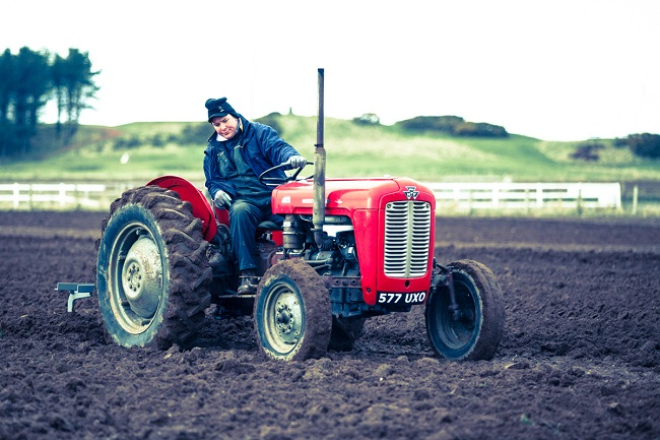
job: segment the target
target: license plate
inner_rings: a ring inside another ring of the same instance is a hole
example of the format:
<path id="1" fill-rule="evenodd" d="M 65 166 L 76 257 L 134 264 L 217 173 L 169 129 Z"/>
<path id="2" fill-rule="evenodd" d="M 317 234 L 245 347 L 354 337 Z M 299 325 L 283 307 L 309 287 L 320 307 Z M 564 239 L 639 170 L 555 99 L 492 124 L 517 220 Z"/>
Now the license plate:
<path id="1" fill-rule="evenodd" d="M 379 292 L 378 297 L 378 304 L 390 304 L 394 305 L 413 304 L 420 304 L 424 302 L 426 298 L 427 292 L 397 293 L 393 293 Z"/>

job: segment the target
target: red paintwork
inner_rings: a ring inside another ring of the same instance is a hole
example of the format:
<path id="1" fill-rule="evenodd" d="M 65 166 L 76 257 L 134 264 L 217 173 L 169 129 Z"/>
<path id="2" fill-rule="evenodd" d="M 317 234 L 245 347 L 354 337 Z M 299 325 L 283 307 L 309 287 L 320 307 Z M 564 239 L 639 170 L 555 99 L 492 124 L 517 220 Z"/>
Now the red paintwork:
<path id="1" fill-rule="evenodd" d="M 201 220 L 203 225 L 202 230 L 204 239 L 210 241 L 215 237 L 217 230 L 217 226 L 211 206 L 202 191 L 195 187 L 192 183 L 185 179 L 175 176 L 168 175 L 157 178 L 150 181 L 145 185 L 156 185 L 160 187 L 172 190 L 178 193 L 181 199 L 191 203 L 193 215 Z"/>
<path id="2" fill-rule="evenodd" d="M 228 210 L 212 207 L 202 191 L 197 188 L 190 182 L 183 178 L 168 175 L 157 178 L 150 181 L 145 185 L 156 185 L 163 188 L 172 190 L 177 192 L 182 200 L 191 202 L 193 215 L 201 220 L 203 225 L 202 228 L 203 236 L 206 241 L 210 241 L 215 237 L 217 230 L 217 224 L 223 224 L 229 227 L 229 215 Z M 278 246 L 282 246 L 283 240 L 282 231 L 272 231 L 272 239 Z"/>
<path id="3" fill-rule="evenodd" d="M 431 212 L 435 212 L 435 197 L 432 191 L 414 180 L 403 178 L 382 178 L 378 179 L 326 179 L 326 215 L 347 216 L 352 219 L 362 282 L 363 296 L 366 303 L 370 305 L 376 304 L 377 292 L 401 293 L 428 292 L 431 277 L 434 230 L 435 222 L 431 222 L 429 266 L 426 277 L 402 279 L 385 277 L 383 267 L 384 236 L 384 215 L 385 205 L 390 202 L 407 200 L 405 193 L 407 186 L 414 186 L 419 193 L 417 200 L 431 203 Z M 313 182 L 309 180 L 289 183 L 274 189 L 272 208 L 275 214 L 313 215 Z"/>
<path id="4" fill-rule="evenodd" d="M 385 276 L 383 268 L 384 234 L 384 214 L 386 203 L 406 200 L 406 187 L 414 186 L 419 193 L 416 200 L 431 203 L 431 212 L 435 212 L 435 197 L 430 189 L 413 180 L 405 178 L 381 178 L 379 179 L 326 179 L 326 215 L 346 216 L 352 219 L 362 282 L 363 298 L 368 305 L 376 305 L 378 292 L 405 293 L 428 292 L 431 280 L 434 230 L 435 222 L 431 222 L 429 266 L 425 277 L 400 279 Z M 215 218 L 210 204 L 202 192 L 187 180 L 174 176 L 163 176 L 151 181 L 146 185 L 156 185 L 178 192 L 182 199 L 191 203 L 194 215 L 202 220 L 204 238 L 208 241 L 214 238 L 217 230 L 216 217 L 222 224 L 228 224 L 227 211 L 217 209 Z M 275 189 L 272 196 L 272 213 L 283 215 L 290 214 L 313 215 L 313 181 L 307 180 L 287 183 Z M 273 239 L 278 245 L 282 244 L 282 231 L 273 231 Z"/>

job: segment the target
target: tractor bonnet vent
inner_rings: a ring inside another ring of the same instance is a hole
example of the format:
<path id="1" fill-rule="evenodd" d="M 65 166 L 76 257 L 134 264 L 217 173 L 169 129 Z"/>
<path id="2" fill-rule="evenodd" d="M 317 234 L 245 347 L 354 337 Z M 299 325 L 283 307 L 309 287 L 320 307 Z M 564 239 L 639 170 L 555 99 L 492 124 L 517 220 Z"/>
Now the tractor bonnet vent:
<path id="1" fill-rule="evenodd" d="M 384 271 L 387 276 L 398 278 L 420 277 L 425 275 L 428 268 L 430 239 L 432 215 L 430 203 L 421 201 L 400 201 L 387 203 L 385 213 L 385 238 L 384 261 Z"/>

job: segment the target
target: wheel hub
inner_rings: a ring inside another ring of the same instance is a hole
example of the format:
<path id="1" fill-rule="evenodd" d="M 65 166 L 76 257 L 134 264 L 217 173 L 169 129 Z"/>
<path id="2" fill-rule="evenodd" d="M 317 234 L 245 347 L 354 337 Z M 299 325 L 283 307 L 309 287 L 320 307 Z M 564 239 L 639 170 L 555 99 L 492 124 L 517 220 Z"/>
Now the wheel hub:
<path id="1" fill-rule="evenodd" d="M 301 333 L 301 316 L 300 305 L 296 299 L 292 297 L 294 295 L 284 295 L 278 299 L 275 309 L 275 320 L 277 333 L 283 342 L 292 344 L 296 343 Z"/>
<path id="2" fill-rule="evenodd" d="M 145 236 L 137 240 L 127 253 L 122 272 L 122 285 L 124 293 L 132 311 L 143 318 L 150 318 L 154 316 L 158 306 L 162 284 L 162 271 L 160 255 L 156 243 L 150 238 Z"/>

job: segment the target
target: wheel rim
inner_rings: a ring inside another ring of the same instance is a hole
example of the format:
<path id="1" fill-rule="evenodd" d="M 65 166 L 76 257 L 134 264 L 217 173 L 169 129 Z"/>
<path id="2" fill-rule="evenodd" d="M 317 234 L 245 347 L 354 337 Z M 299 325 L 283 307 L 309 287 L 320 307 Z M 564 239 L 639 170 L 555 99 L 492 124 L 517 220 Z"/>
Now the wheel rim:
<path id="1" fill-rule="evenodd" d="M 111 252 L 109 272 L 111 307 L 118 322 L 123 329 L 130 333 L 137 334 L 143 332 L 152 322 L 161 301 L 163 289 L 163 263 L 161 253 L 153 237 L 149 231 L 143 224 L 136 222 L 125 226 L 119 234 Z"/>
<path id="2" fill-rule="evenodd" d="M 451 349 L 460 349 L 470 342 L 475 333 L 477 323 L 475 319 L 477 315 L 475 297 L 469 286 L 462 282 L 456 274 L 454 274 L 454 281 L 455 295 L 458 308 L 456 312 L 452 310 L 449 295 L 442 295 L 441 303 L 438 309 L 441 316 L 438 317 L 438 323 L 442 329 L 440 336 L 445 345 Z"/>
<path id="3" fill-rule="evenodd" d="M 284 354 L 291 352 L 296 346 L 302 338 L 304 326 L 304 310 L 301 297 L 288 283 L 280 282 L 273 286 L 265 305 L 265 334 L 269 343 L 275 351 Z"/>

